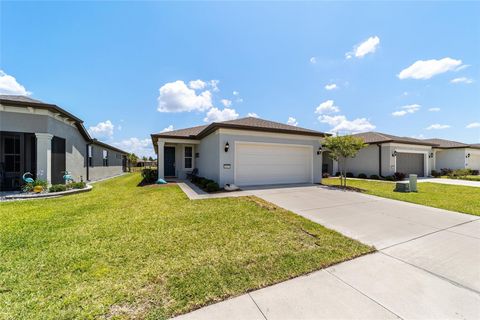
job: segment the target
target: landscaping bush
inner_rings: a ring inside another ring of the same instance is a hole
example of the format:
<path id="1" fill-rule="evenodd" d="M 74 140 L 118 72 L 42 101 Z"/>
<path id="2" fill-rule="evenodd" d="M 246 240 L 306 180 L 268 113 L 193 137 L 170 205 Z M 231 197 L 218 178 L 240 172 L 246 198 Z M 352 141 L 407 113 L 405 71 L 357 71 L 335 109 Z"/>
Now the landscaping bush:
<path id="1" fill-rule="evenodd" d="M 205 189 L 208 184 L 214 182 L 213 180 L 207 179 L 204 178 L 204 179 L 200 181 L 200 184 L 201 188 Z"/>
<path id="2" fill-rule="evenodd" d="M 381 179 L 380 178 L 379 176 L 374 174 L 375 175 L 370 175 L 370 179 L 377 180 Z"/>
<path id="3" fill-rule="evenodd" d="M 393 176 L 395 181 L 401 181 L 405 179 L 406 175 L 405 173 L 399 172 L 395 172 Z"/>
<path id="4" fill-rule="evenodd" d="M 82 189 L 86 187 L 86 183 L 82 181 L 80 182 L 73 182 L 68 185 L 69 188 L 74 189 Z"/>
<path id="5" fill-rule="evenodd" d="M 470 172 L 471 170 L 471 175 L 477 175 L 475 176 L 479 175 L 480 171 L 479 173 L 479 170 L 475 170 L 471 169 Z"/>
<path id="6" fill-rule="evenodd" d="M 367 175 L 363 173 L 360 173 L 358 176 L 358 178 L 365 179 L 367 178 Z"/>
<path id="7" fill-rule="evenodd" d="M 441 173 L 435 170 L 432 170 L 431 173 L 432 176 L 437 178 L 438 177 L 442 176 L 441 175 Z"/>
<path id="8" fill-rule="evenodd" d="M 346 175 L 347 178 L 353 178 L 354 176 L 355 175 L 351 172 L 347 172 Z"/>
<path id="9" fill-rule="evenodd" d="M 218 184 L 219 183 L 213 182 L 211 182 L 207 184 L 205 189 L 206 189 L 207 192 L 215 192 L 220 190 L 220 188 Z"/>
<path id="10" fill-rule="evenodd" d="M 470 173 L 471 173 L 469 169 L 457 169 L 450 172 L 449 176 L 455 178 L 460 177 L 464 177 L 470 175 Z"/>
<path id="11" fill-rule="evenodd" d="M 147 183 L 152 183 L 156 182 L 158 177 L 158 173 L 157 169 L 145 168 L 142 171 L 142 177 L 144 182 Z"/>
<path id="12" fill-rule="evenodd" d="M 440 171 L 442 176 L 450 175 L 451 174 L 453 170 L 451 169 L 446 168 L 442 168 Z"/>
<path id="13" fill-rule="evenodd" d="M 55 184 L 57 185 L 53 185 L 49 188 L 49 192 L 60 192 L 65 191 L 67 190 L 67 186 L 63 184 Z"/>
<path id="14" fill-rule="evenodd" d="M 330 176 L 330 174 L 325 172 L 326 173 L 322 173 L 322 178 L 329 178 Z"/>
<path id="15" fill-rule="evenodd" d="M 395 181 L 395 180 L 394 176 L 390 175 L 388 176 L 387 177 L 386 175 L 385 180 L 390 181 Z"/>
<path id="16" fill-rule="evenodd" d="M 44 190 L 47 189 L 48 185 L 48 182 L 45 180 L 40 179 L 36 179 L 33 183 L 25 183 L 27 184 L 23 185 L 22 190 L 25 192 L 32 192 L 35 186 L 41 186 Z"/>
<path id="17" fill-rule="evenodd" d="M 336 172 L 335 175 L 335 177 L 339 177 L 340 176 L 340 172 Z"/>

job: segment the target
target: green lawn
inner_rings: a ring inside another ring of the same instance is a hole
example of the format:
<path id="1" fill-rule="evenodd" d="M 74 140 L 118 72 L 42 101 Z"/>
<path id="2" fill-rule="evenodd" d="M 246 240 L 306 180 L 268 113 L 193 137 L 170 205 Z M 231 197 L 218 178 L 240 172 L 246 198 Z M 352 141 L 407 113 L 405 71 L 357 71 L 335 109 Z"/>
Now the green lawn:
<path id="1" fill-rule="evenodd" d="M 465 180 L 470 181 L 480 181 L 480 176 L 478 175 L 466 175 L 468 176 L 463 176 L 456 178 L 451 178 L 447 176 L 442 176 L 442 178 L 453 179 Z"/>
<path id="2" fill-rule="evenodd" d="M 405 201 L 434 207 L 476 215 L 480 215 L 480 188 L 473 187 L 449 185 L 443 184 L 422 182 L 417 184 L 418 188 L 418 193 L 406 193 L 394 192 L 395 183 L 391 182 L 368 180 L 353 180 L 349 179 L 347 183 L 348 186 L 361 189 L 365 193 L 382 197 Z M 327 179 L 322 179 L 322 183 L 328 185 L 339 185 L 339 178 L 329 178 Z"/>
<path id="3" fill-rule="evenodd" d="M 139 174 L 133 174 L 96 184 L 92 192 L 54 199 L 0 203 L 0 318 L 8 319 L 137 318 L 161 319 L 197 308 L 201 306 L 319 269 L 326 266 L 370 252 L 371 248 L 287 211 L 275 207 L 256 198 L 215 199 L 190 201 L 177 186 L 158 186 L 136 187 L 140 180 Z"/>

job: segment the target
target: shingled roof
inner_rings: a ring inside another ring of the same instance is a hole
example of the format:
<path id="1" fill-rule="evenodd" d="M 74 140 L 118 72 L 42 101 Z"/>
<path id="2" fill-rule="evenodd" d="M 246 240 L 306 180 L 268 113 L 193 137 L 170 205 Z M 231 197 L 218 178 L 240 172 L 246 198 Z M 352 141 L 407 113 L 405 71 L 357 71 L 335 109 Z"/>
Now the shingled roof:
<path id="1" fill-rule="evenodd" d="M 214 122 L 208 125 L 199 126 L 160 133 L 152 134 L 152 138 L 179 138 L 200 139 L 220 128 L 226 128 L 268 132 L 287 133 L 323 137 L 329 135 L 322 132 L 317 131 L 276 122 L 253 117 L 247 117 L 238 119 L 220 122 Z"/>
<path id="2" fill-rule="evenodd" d="M 431 146 L 435 146 L 438 144 L 418 139 L 407 137 L 402 137 L 383 133 L 377 132 L 367 132 L 363 133 L 360 133 L 352 135 L 363 139 L 365 143 L 370 144 L 387 143 L 391 142 L 396 143 L 409 144 L 420 145 Z"/>
<path id="3" fill-rule="evenodd" d="M 450 140 L 435 138 L 431 138 L 433 139 L 424 139 L 424 142 L 425 141 L 437 144 L 436 148 L 446 149 L 465 148 L 469 148 L 480 149 L 480 144 L 467 144 L 460 142 Z"/>
<path id="4" fill-rule="evenodd" d="M 91 143 L 100 145 L 122 153 L 127 153 L 127 152 L 99 141 L 91 137 L 86 129 L 83 124 L 83 120 L 77 117 L 60 107 L 54 104 L 46 103 L 39 100 L 33 99 L 29 97 L 18 95 L 0 95 L 0 104 L 8 106 L 12 106 L 31 107 L 48 110 L 54 113 L 57 113 L 68 119 L 74 121 L 75 125 L 86 141 Z"/>

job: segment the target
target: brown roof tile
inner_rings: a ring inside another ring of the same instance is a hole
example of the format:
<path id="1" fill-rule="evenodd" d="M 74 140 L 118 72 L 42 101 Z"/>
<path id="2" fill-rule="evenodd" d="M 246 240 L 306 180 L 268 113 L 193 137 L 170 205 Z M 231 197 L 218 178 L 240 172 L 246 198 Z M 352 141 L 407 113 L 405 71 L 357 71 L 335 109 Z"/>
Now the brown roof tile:
<path id="1" fill-rule="evenodd" d="M 467 144 L 460 142 L 450 140 L 435 138 L 431 138 L 433 139 L 424 139 L 424 141 L 434 143 L 438 145 L 437 148 L 447 149 L 460 148 L 480 148 L 480 144 Z"/>
<path id="2" fill-rule="evenodd" d="M 407 144 L 423 145 L 430 146 L 436 146 L 436 143 L 432 143 L 427 141 L 422 140 L 408 137 L 402 137 L 383 133 L 377 132 L 367 132 L 363 133 L 360 133 L 352 135 L 363 139 L 365 143 L 369 144 L 382 143 L 386 143 L 391 142 Z"/>

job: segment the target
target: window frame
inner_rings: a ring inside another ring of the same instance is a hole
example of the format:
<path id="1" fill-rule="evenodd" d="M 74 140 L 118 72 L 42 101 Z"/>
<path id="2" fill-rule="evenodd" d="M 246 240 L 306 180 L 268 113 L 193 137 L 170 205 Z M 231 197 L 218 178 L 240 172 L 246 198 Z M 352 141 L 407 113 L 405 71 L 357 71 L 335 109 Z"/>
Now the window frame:
<path id="1" fill-rule="evenodd" d="M 183 169 L 186 170 L 193 170 L 194 166 L 194 149 L 193 145 L 184 145 L 183 150 Z M 191 167 L 186 167 L 186 159 L 191 159 Z M 186 156 L 186 148 L 191 148 L 191 153 L 189 157 Z"/>
<path id="2" fill-rule="evenodd" d="M 103 160 L 102 162 L 104 167 L 108 167 L 109 165 L 109 153 L 107 149 L 103 149 L 102 152 L 102 160 Z"/>

